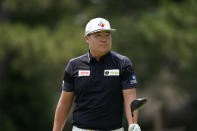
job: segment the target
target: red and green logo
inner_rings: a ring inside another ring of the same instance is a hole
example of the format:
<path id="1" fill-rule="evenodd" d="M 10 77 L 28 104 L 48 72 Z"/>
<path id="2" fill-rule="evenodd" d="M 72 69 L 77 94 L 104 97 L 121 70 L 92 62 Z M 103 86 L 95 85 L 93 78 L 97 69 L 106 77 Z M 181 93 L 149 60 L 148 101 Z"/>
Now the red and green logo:
<path id="1" fill-rule="evenodd" d="M 99 22 L 101 23 L 97 24 L 102 27 L 104 27 L 106 24 L 102 21 Z"/>

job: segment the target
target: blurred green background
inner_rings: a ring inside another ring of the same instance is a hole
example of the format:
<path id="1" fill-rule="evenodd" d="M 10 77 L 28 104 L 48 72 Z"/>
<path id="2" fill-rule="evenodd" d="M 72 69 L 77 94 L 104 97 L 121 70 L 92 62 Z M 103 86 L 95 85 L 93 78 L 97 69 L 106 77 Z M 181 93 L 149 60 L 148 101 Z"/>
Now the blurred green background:
<path id="1" fill-rule="evenodd" d="M 197 115 L 197 97 L 196 93 L 197 79 L 197 0 L 0 0 L 0 131 L 47 131 L 52 130 L 55 109 L 61 92 L 61 85 L 65 68 L 68 61 L 72 58 L 87 52 L 88 46 L 83 39 L 85 26 L 90 19 L 97 17 L 103 17 L 111 22 L 111 26 L 118 31 L 112 34 L 113 42 L 112 50 L 128 56 L 133 62 L 138 81 L 139 87 L 137 91 L 138 97 L 144 97 L 148 98 L 148 102 L 139 113 L 139 123 L 143 131 L 197 131 L 196 121 Z M 64 129 L 66 131 L 70 131 L 70 118 Z"/>

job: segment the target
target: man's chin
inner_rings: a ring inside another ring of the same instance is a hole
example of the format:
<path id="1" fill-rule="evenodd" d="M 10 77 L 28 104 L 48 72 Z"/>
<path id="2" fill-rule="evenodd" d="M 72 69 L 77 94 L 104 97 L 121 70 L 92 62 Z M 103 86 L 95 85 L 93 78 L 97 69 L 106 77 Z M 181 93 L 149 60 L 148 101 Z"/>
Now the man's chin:
<path id="1" fill-rule="evenodd" d="M 110 50 L 104 50 L 100 52 L 102 53 L 100 54 L 104 55 L 107 54 Z"/>

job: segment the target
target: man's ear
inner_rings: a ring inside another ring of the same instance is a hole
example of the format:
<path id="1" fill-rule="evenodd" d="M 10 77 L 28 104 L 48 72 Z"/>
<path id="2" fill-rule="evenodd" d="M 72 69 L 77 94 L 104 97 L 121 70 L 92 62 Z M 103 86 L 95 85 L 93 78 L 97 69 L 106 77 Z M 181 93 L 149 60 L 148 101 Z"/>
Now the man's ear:
<path id="1" fill-rule="evenodd" d="M 88 43 L 89 39 L 90 38 L 86 35 L 85 34 L 84 38 L 87 43 Z"/>

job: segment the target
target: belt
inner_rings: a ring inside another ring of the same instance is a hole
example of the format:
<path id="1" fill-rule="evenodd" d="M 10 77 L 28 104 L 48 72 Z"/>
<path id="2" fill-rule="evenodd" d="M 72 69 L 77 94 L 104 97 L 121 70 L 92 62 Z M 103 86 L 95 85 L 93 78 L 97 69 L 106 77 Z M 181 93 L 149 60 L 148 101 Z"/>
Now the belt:
<path id="1" fill-rule="evenodd" d="M 111 130 L 99 130 L 85 129 L 79 128 L 75 126 L 73 126 L 72 131 L 124 131 L 124 128 L 122 128 Z"/>

